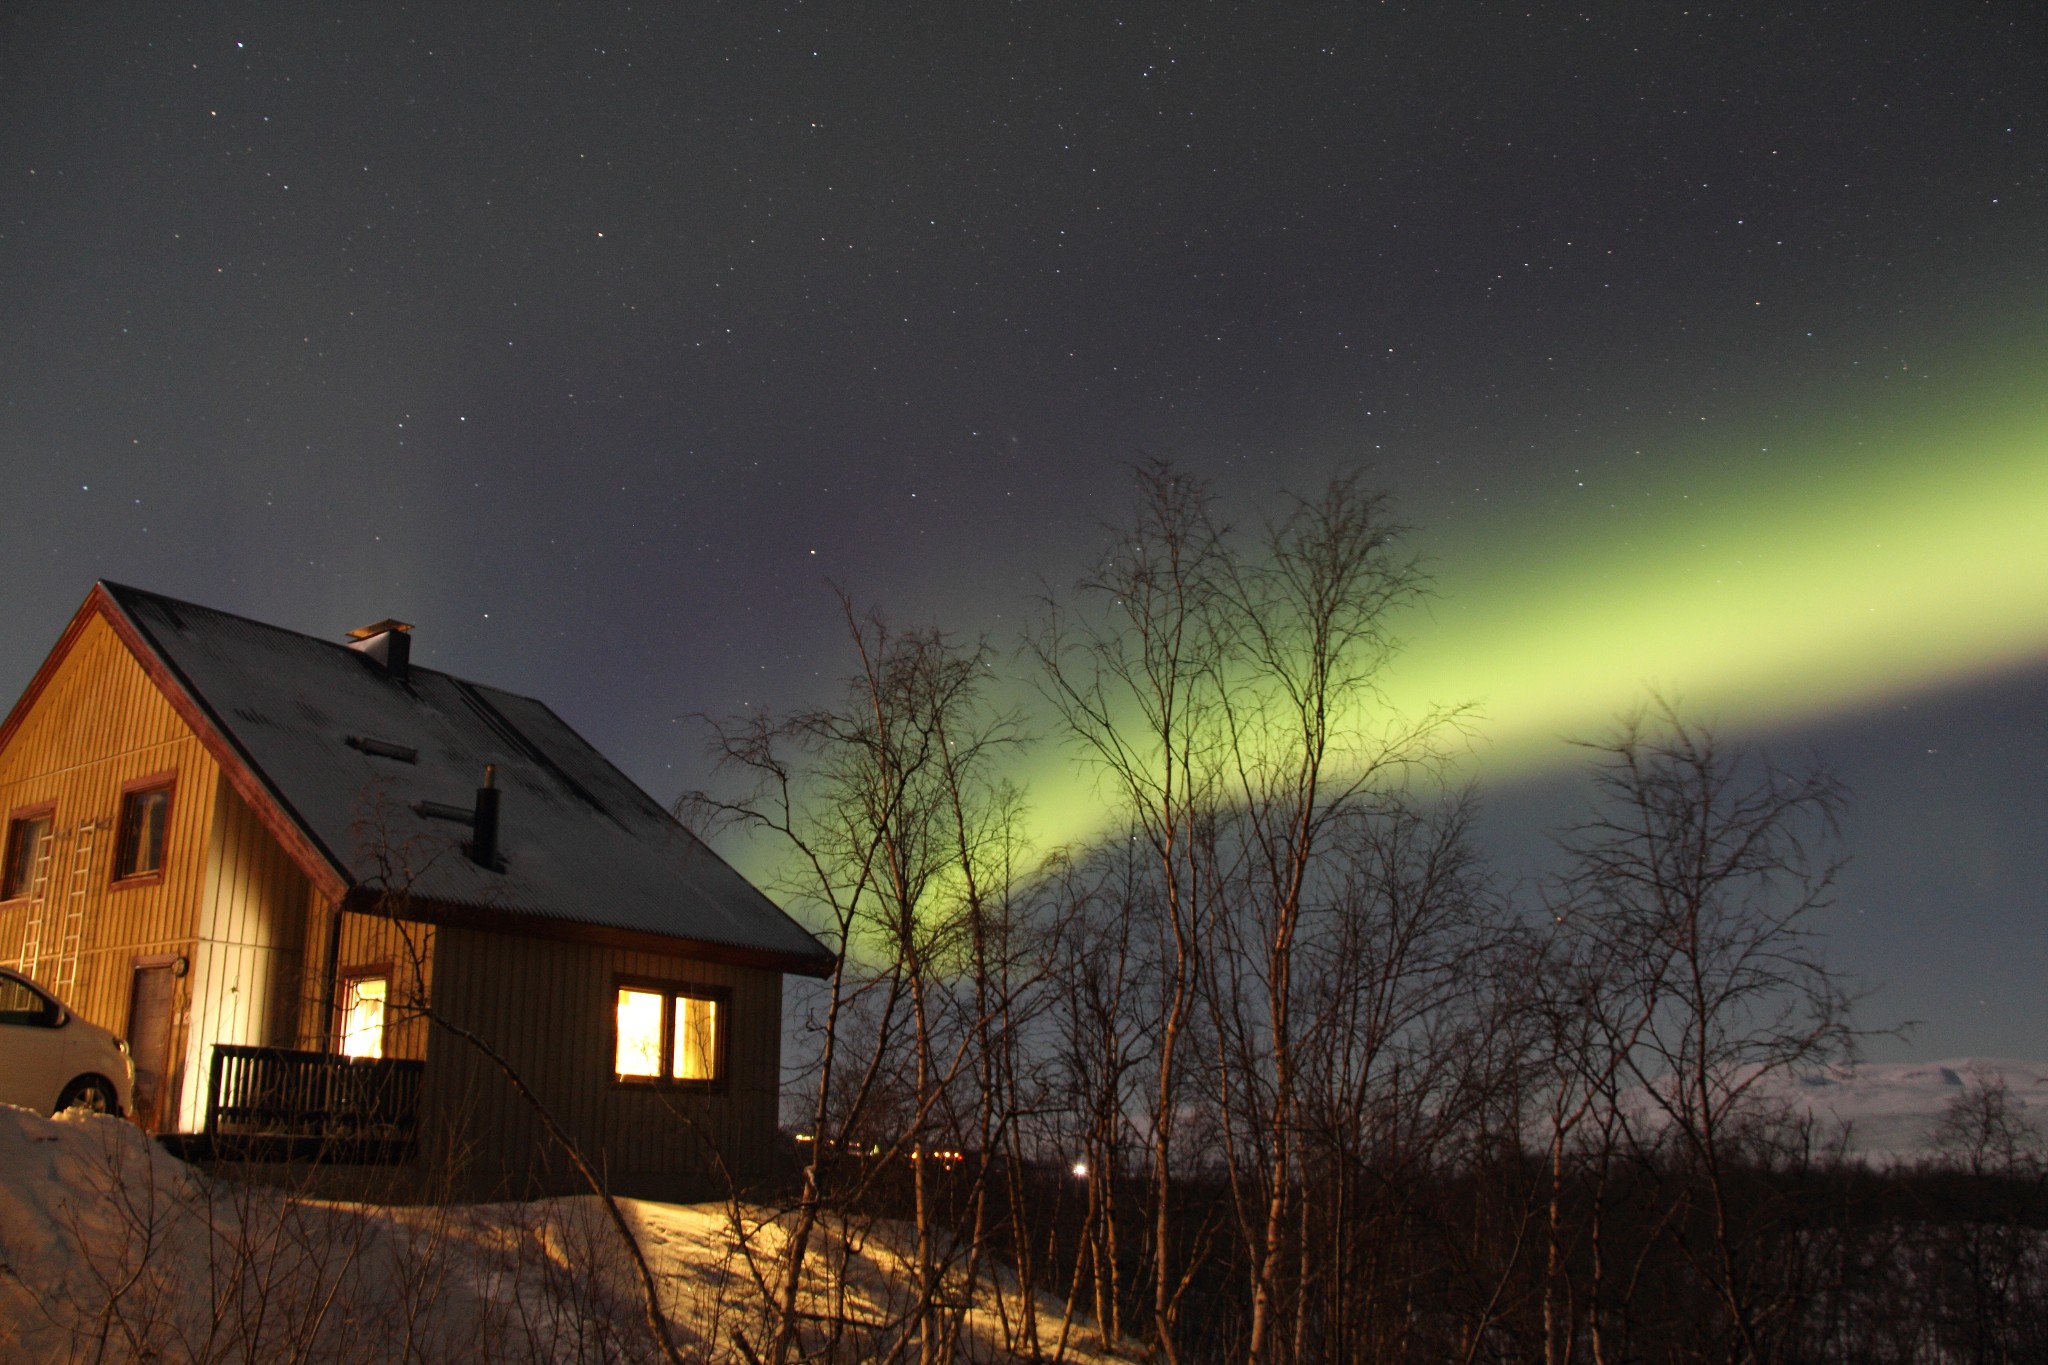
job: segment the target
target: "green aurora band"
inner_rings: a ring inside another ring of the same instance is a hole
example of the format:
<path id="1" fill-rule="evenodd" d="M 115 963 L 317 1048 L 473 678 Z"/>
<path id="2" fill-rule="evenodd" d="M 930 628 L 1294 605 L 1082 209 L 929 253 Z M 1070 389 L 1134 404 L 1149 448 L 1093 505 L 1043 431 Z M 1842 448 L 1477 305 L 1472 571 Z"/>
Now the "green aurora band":
<path id="1" fill-rule="evenodd" d="M 1408 629 L 1408 646 L 1387 675 L 1384 701 L 1398 714 L 1417 717 L 1436 705 L 1474 706 L 1473 771 L 1493 781 L 1535 775 L 1575 761 L 1567 740 L 1597 736 L 1656 691 L 1701 718 L 1742 731 L 1782 726 L 2024 664 L 2048 654 L 2048 383 L 2048 364 L 2011 365 L 1949 401 L 1870 404 L 1863 414 L 1741 450 L 1695 441 L 1614 496 L 1589 486 L 1583 510 L 1550 510 L 1487 538 L 1452 530 L 1429 549 L 1438 566 L 1438 600 Z M 1047 735 L 1024 779 L 1041 848 L 1098 837 L 1109 815 L 1090 772 Z"/>

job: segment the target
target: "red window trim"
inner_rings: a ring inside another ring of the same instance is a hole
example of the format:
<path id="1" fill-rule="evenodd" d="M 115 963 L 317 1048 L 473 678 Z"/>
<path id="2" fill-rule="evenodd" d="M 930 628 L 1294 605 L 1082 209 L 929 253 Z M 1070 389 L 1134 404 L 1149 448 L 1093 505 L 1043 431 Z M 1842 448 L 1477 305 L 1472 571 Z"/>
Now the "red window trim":
<path id="1" fill-rule="evenodd" d="M 54 840 L 57 832 L 56 812 L 58 803 L 53 799 L 48 801 L 20 806 L 8 811 L 4 827 L 0 829 L 0 878 L 4 878 L 14 851 L 14 837 L 17 823 L 47 814 L 50 818 L 50 832 L 48 837 Z M 10 904 L 28 900 L 27 891 L 15 896 L 0 898 L 0 904 Z M 4 891 L 4 885 L 0 885 L 0 891 Z"/>
<path id="2" fill-rule="evenodd" d="M 126 782 L 120 789 L 114 825 L 115 856 L 109 865 L 110 889 L 123 890 L 159 884 L 165 879 L 174 817 L 177 807 L 176 792 L 179 770 L 166 770 Z M 159 789 L 166 791 L 163 834 L 158 866 L 152 870 L 123 877 L 115 871 L 120 854 L 121 824 L 130 795 Z"/>

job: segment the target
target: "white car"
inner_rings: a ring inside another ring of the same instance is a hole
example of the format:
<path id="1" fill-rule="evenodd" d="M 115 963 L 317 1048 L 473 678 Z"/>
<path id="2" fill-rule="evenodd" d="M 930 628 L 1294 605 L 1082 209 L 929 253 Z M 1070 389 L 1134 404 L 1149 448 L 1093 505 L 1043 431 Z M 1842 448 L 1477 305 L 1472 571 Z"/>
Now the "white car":
<path id="1" fill-rule="evenodd" d="M 84 1021 L 29 978 L 8 968 L 0 968 L 0 1101 L 51 1114 L 72 1108 L 117 1115 L 126 1114 L 132 1106 L 135 1071 L 128 1044 L 106 1030 Z"/>

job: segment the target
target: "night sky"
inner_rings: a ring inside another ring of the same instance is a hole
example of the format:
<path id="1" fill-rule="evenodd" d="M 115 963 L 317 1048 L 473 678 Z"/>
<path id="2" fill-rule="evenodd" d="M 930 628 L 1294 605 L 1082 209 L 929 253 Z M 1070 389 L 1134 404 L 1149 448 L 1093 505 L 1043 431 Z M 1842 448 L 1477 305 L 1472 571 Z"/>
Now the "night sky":
<path id="1" fill-rule="evenodd" d="M 705 778 L 689 713 L 825 699 L 846 663 L 828 580 L 903 620 L 1011 640 L 1042 582 L 1070 583 L 1124 499 L 1132 459 L 1168 455 L 1209 480 L 1246 523 L 1267 494 L 1358 464 L 1399 497 L 1442 594 L 1411 626 L 1395 697 L 1479 704 L 1492 843 L 1517 868 L 1574 802 L 1564 746 L 1657 686 L 1732 733 L 1831 764 L 1856 792 L 1832 960 L 1876 986 L 1865 1023 L 1923 1022 L 1871 1056 L 2048 1055 L 2048 16 L 2037 2 L 1840 7 L 1112 5 L 215 6 L 7 5 L 0 32 L 0 692 L 17 694 L 97 576 L 325 635 L 390 615 L 417 623 L 417 660 L 543 697 L 662 799 Z M 1072 809 L 1071 760 L 1050 743 L 1031 762 L 1040 808 Z"/>

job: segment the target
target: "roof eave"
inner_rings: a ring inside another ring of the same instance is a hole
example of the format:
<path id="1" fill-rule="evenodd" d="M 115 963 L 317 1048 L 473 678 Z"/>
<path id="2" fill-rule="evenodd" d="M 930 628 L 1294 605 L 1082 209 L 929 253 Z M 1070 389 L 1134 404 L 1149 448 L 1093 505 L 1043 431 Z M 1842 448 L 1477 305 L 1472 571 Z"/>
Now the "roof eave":
<path id="1" fill-rule="evenodd" d="M 97 581 L 0 727 L 0 748 L 10 741 L 95 616 L 103 618 L 151 682 L 218 765 L 230 785 L 306 877 L 322 900 L 360 911 L 393 912 L 376 888 L 359 885 L 242 745 L 143 622 L 131 615 L 111 584 Z M 509 933 L 633 947 L 817 978 L 831 976 L 838 959 L 821 945 L 808 952 L 720 942 L 540 914 L 420 899 L 408 901 L 401 917 Z"/>
<path id="2" fill-rule="evenodd" d="M 101 600 L 101 589 L 98 584 L 77 610 L 0 727 L 0 750 L 6 747 L 66 659 L 89 621 L 104 610 Z"/>
<path id="3" fill-rule="evenodd" d="M 180 718 L 189 726 L 239 795 L 324 899 L 334 903 L 347 895 L 353 882 L 338 859 L 328 850 L 258 767 L 139 622 L 135 621 L 103 582 L 97 582 L 45 667 L 48 672 L 93 613 L 101 615 Z M 30 687 L 33 694 L 45 680 L 41 671 Z M 10 715 L 8 731 L 0 732 L 1 745 L 16 722 Z"/>
<path id="4" fill-rule="evenodd" d="M 761 968 L 815 978 L 830 977 L 838 960 L 828 952 L 808 954 L 707 940 L 579 920 L 443 901 L 411 895 L 387 895 L 374 887 L 358 886 L 348 894 L 343 907 L 353 912 L 383 914 L 410 921 L 573 942 L 593 943 L 683 956 L 730 965 Z"/>

